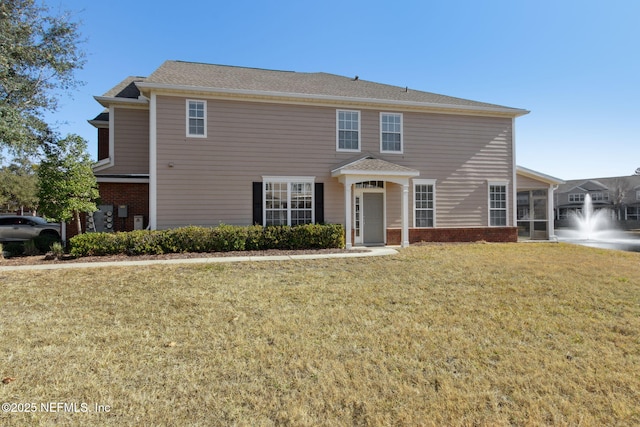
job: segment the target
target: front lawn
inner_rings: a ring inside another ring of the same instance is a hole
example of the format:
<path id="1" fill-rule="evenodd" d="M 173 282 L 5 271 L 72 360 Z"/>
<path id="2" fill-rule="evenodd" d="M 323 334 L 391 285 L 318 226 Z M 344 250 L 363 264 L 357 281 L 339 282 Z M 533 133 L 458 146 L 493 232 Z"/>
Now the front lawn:
<path id="1" fill-rule="evenodd" d="M 0 416 L 0 424 L 27 425 L 310 425 L 640 425 L 640 254 L 601 250 L 564 244 L 472 244 L 413 246 L 392 257 L 248 263 L 99 268 L 36 272 L 0 272 L 0 380 L 0 401 L 12 404 Z"/>

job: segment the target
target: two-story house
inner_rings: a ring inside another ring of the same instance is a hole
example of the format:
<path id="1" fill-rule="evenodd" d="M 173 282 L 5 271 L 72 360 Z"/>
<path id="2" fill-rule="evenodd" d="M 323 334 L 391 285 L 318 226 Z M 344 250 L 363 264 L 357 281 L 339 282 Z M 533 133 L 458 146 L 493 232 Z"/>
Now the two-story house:
<path id="1" fill-rule="evenodd" d="M 627 229 L 640 228 L 640 175 L 627 176 L 569 180 L 559 186 L 554 196 L 554 206 L 556 226 L 563 227 L 572 225 L 571 216 L 577 212 L 582 211 L 585 199 L 589 194 L 594 210 L 606 209 L 610 211 L 611 218 L 617 221 L 620 226 Z"/>
<path id="2" fill-rule="evenodd" d="M 551 205 L 553 187 L 561 181 L 515 166 L 515 119 L 528 111 L 361 80 L 324 73 L 302 73 L 174 61 L 167 61 L 148 77 L 130 77 L 96 100 L 107 109 L 90 122 L 98 128 L 98 160 L 94 168 L 101 194 L 101 211 L 93 216 L 99 228 L 121 230 L 139 228 L 162 229 L 187 225 L 250 224 L 267 225 L 317 223 L 341 223 L 346 227 L 346 245 L 401 244 L 422 241 L 517 241 L 516 175 L 522 174 L 526 192 L 541 191 L 548 195 L 547 204 Z M 545 215 L 544 221 L 552 222 L 552 214 Z"/>

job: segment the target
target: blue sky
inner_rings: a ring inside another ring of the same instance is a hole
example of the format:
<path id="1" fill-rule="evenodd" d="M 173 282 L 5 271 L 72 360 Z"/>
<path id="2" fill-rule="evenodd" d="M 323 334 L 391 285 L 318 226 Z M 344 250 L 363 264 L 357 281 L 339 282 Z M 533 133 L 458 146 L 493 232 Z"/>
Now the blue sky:
<path id="1" fill-rule="evenodd" d="M 516 120 L 516 155 L 518 164 L 561 179 L 572 179 L 631 175 L 640 165 L 640 2 L 633 0 L 612 0 L 608 2 L 588 0 L 523 0 L 359 1 L 216 1 L 166 2 L 154 0 L 91 2 L 83 0 L 45 0 L 53 13 L 72 11 L 72 19 L 80 21 L 88 63 L 76 76 L 86 84 L 70 98 L 63 97 L 59 111 L 48 120 L 58 122 L 61 133 L 76 133 L 88 140 L 91 153 L 95 158 L 97 131 L 86 122 L 102 110 L 92 96 L 101 95 L 129 75 L 148 76 L 166 59 L 306 72 L 320 71 L 458 97 L 525 109 L 532 112 Z"/>

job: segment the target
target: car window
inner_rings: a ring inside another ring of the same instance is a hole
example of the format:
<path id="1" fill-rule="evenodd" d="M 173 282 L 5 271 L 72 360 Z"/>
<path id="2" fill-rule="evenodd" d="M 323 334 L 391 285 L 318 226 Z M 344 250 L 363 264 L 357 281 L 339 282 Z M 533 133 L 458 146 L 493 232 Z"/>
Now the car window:
<path id="1" fill-rule="evenodd" d="M 9 225 L 13 224 L 13 219 L 11 218 L 0 218 L 0 225 Z"/>

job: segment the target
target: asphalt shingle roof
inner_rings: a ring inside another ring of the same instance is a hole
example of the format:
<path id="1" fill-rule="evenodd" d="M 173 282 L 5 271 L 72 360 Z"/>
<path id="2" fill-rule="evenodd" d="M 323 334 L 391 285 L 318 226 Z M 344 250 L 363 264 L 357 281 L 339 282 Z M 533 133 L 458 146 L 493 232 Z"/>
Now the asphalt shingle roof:
<path id="1" fill-rule="evenodd" d="M 333 172 L 357 171 L 362 172 L 383 173 L 387 172 L 409 174 L 420 174 L 417 170 L 393 163 L 368 155 L 362 158 L 349 162 L 338 167 L 334 168 Z"/>
<path id="2" fill-rule="evenodd" d="M 525 110 L 415 90 L 408 88 L 377 83 L 360 79 L 319 72 L 313 73 L 271 70 L 168 60 L 143 81 L 150 84 L 184 86 L 265 92 L 286 93 L 304 95 L 369 99 L 387 101 L 404 101 L 456 106 L 507 109 L 517 113 Z"/>

